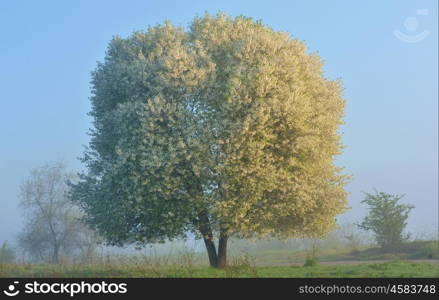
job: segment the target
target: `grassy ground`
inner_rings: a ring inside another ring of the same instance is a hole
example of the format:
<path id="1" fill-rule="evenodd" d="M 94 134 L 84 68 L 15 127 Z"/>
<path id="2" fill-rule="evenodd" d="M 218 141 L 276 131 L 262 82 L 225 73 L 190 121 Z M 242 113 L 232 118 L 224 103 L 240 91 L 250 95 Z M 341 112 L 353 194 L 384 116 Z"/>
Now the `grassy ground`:
<path id="1" fill-rule="evenodd" d="M 236 263 L 223 270 L 218 270 L 212 268 L 180 264 L 164 265 L 153 263 L 123 264 L 79 265 L 21 264 L 0 265 L 0 277 L 227 277 L 332 277 L 439 277 L 439 265 L 430 263 L 416 263 L 401 261 L 389 261 L 391 262 L 353 265 L 348 264 L 334 265 L 318 265 L 310 267 L 300 266 L 284 266 L 256 267 L 246 263 Z"/>
<path id="2" fill-rule="evenodd" d="M 356 261 L 361 262 L 387 260 L 439 260 L 439 246 L 438 241 L 414 241 L 405 243 L 395 249 L 384 251 L 378 247 L 365 247 L 353 250 L 348 247 L 342 247 L 327 249 L 318 249 L 317 254 L 319 262 L 333 262 Z M 254 259 L 258 266 L 302 265 L 310 251 L 294 251 L 286 249 L 278 249 L 276 250 L 250 251 L 249 253 Z"/>
<path id="3" fill-rule="evenodd" d="M 221 270 L 206 267 L 206 255 L 202 253 L 182 253 L 178 255 L 154 257 L 148 256 L 132 256 L 108 258 L 91 264 L 30 264 L 26 263 L 0 264 L 0 277 L 198 277 L 326 277 L 439 277 L 439 254 L 437 241 L 420 241 L 407 243 L 391 251 L 384 251 L 380 248 L 372 247 L 354 250 L 340 247 L 335 249 L 321 249 L 314 253 L 317 265 L 305 267 L 304 263 L 310 251 L 294 251 L 290 249 L 254 251 L 248 252 L 244 255 L 236 253 L 229 260 L 229 267 Z"/>

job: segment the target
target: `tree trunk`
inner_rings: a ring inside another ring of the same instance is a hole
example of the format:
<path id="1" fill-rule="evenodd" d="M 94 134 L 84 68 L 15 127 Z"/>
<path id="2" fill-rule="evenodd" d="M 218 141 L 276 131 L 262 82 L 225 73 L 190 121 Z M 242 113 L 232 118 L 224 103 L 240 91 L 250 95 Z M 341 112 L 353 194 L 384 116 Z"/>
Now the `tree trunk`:
<path id="1" fill-rule="evenodd" d="M 54 247 L 53 252 L 52 263 L 57 264 L 59 263 L 59 245 L 55 244 Z"/>
<path id="2" fill-rule="evenodd" d="M 203 235 L 203 239 L 205 244 L 208 255 L 209 261 L 211 267 L 219 268 L 223 268 L 227 266 L 227 243 L 228 239 L 227 235 L 223 234 L 220 234 L 220 236 L 218 246 L 218 253 L 217 253 L 214 241 L 213 240 L 213 236 L 211 235 L 206 235 L 208 236 Z"/>
<path id="3" fill-rule="evenodd" d="M 213 267 L 217 267 L 217 260 L 218 258 L 214 241 L 213 240 L 213 233 L 210 224 L 208 215 L 205 213 L 201 213 L 198 217 L 198 222 L 199 230 L 203 238 L 205 244 L 209 259 L 210 266 Z"/>
<path id="4" fill-rule="evenodd" d="M 208 215 L 206 213 L 202 213 L 198 215 L 198 220 L 193 224 L 197 224 L 204 241 L 208 255 L 209 261 L 211 267 L 220 268 L 226 267 L 227 263 L 227 243 L 228 237 L 226 233 L 221 230 L 219 239 L 218 248 L 218 252 L 217 252 L 213 238 L 213 233 L 210 224 Z"/>
<path id="5" fill-rule="evenodd" d="M 217 267 L 218 265 L 218 258 L 214 242 L 213 242 L 212 238 L 203 238 L 205 243 L 206 249 L 208 254 L 210 266 L 213 267 Z"/>
<path id="6" fill-rule="evenodd" d="M 221 233 L 220 235 L 218 247 L 218 252 L 217 267 L 219 268 L 223 268 L 227 266 L 227 244 L 228 238 L 226 234 Z"/>

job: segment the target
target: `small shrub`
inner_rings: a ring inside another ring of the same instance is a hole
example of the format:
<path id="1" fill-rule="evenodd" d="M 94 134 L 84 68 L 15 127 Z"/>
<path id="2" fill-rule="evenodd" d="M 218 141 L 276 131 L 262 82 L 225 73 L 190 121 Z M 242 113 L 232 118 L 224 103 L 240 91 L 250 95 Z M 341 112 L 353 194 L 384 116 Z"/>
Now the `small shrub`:
<path id="1" fill-rule="evenodd" d="M 316 244 L 313 244 L 311 251 L 307 252 L 306 261 L 305 259 L 304 267 L 310 267 L 317 266 L 318 264 L 318 254 L 319 250 Z"/>
<path id="2" fill-rule="evenodd" d="M 180 260 L 178 264 L 177 265 L 176 276 L 174 277 L 191 277 L 194 273 L 194 253 L 190 252 L 185 252 L 180 256 Z"/>
<path id="3" fill-rule="evenodd" d="M 255 262 L 255 258 L 250 255 L 246 252 L 245 254 L 239 257 L 232 258 L 230 264 L 226 267 L 225 271 L 226 273 L 226 277 L 238 277 L 241 275 L 249 275 L 249 276 L 254 278 L 258 277 L 257 266 L 256 268 Z"/>
<path id="4" fill-rule="evenodd" d="M 310 267 L 317 266 L 318 264 L 318 259 L 315 257 L 307 257 L 304 264 L 304 267 Z"/>
<path id="5" fill-rule="evenodd" d="M 0 248 L 0 264 L 11 263 L 15 261 L 15 253 L 14 249 L 9 246 L 5 240 Z"/>
<path id="6" fill-rule="evenodd" d="M 404 195 L 394 195 L 382 192 L 376 192 L 376 194 L 365 193 L 366 197 L 361 203 L 366 203 L 369 207 L 368 215 L 364 219 L 362 223 L 358 224 L 359 228 L 373 231 L 378 244 L 384 249 L 391 249 L 399 247 L 404 241 L 408 240 L 409 235 L 403 233 L 406 226 L 409 213 L 415 207 L 412 205 L 398 203 L 399 201 Z"/>

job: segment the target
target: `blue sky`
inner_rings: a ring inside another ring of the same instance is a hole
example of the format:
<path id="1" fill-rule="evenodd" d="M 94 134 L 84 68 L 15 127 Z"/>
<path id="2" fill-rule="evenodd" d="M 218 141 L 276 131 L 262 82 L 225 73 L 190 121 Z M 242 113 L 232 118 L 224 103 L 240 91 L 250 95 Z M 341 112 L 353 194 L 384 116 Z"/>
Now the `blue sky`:
<path id="1" fill-rule="evenodd" d="M 361 191 L 370 191 L 374 188 L 396 194 L 406 194 L 404 201 L 412 203 L 416 206 L 409 220 L 409 231 L 434 231 L 438 222 L 438 29 L 437 1 L 378 1 L 319 0 L 303 1 L 63 1 L 19 1 L 5 0 L 0 2 L 0 114 L 0 242 L 4 239 L 12 240 L 20 229 L 22 222 L 18 201 L 19 186 L 30 169 L 47 161 L 64 160 L 74 172 L 82 168 L 78 159 L 88 141 L 87 132 L 91 125 L 89 116 L 90 73 L 103 58 L 109 40 L 115 35 L 126 36 L 135 30 L 140 30 L 168 19 L 178 25 L 186 26 L 195 15 L 223 11 L 233 16 L 244 15 L 259 19 L 276 30 L 287 31 L 307 44 L 310 52 L 318 52 L 325 62 L 326 77 L 343 79 L 347 103 L 346 124 L 342 129 L 345 152 L 336 161 L 355 177 L 349 186 L 351 210 L 340 218 L 342 222 L 357 220 L 366 213 L 360 202 L 362 198 Z M 411 37 L 421 37 L 426 29 L 428 35 L 416 43 L 404 42 Z M 394 33 L 395 29 L 408 37 L 400 39 Z"/>

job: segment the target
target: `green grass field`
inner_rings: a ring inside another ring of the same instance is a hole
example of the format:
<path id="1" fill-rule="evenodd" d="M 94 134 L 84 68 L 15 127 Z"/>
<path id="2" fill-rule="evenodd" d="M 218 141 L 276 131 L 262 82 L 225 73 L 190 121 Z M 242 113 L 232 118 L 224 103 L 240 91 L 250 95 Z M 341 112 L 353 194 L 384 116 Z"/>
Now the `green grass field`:
<path id="1" fill-rule="evenodd" d="M 18 263 L 0 264 L 0 277 L 130 277 L 257 277 L 435 277 L 439 278 L 438 241 L 416 241 L 407 243 L 389 252 L 376 247 L 367 247 L 353 251 L 347 248 L 339 247 L 335 249 L 320 249 L 313 260 L 318 264 L 305 267 L 304 263 L 311 252 L 305 250 L 295 251 L 288 249 L 276 249 L 254 250 L 249 252 L 233 253 L 229 259 L 229 267 L 222 269 L 207 268 L 207 259 L 205 253 L 183 253 L 165 256 L 122 256 L 107 257 L 89 264 L 80 263 L 44 264 Z"/>
<path id="2" fill-rule="evenodd" d="M 438 241 L 413 241 L 402 244 L 399 248 L 388 251 L 384 251 L 380 248 L 375 246 L 363 247 L 357 250 L 353 250 L 347 247 L 327 248 L 319 249 L 317 255 L 320 262 L 358 261 L 360 262 L 390 260 L 439 260 L 439 245 Z M 293 251 L 286 249 L 274 249 L 257 251 L 259 250 L 249 252 L 258 266 L 287 265 L 302 265 L 309 253 L 307 250 L 297 251 Z"/>
<path id="3" fill-rule="evenodd" d="M 439 277 L 439 265 L 431 263 L 416 263 L 401 261 L 390 261 L 390 262 L 353 265 L 346 264 L 338 265 L 319 265 L 310 267 L 298 266 L 284 266 L 256 267 L 245 264 L 237 264 L 221 270 L 206 267 L 183 265 L 184 264 L 162 265 L 152 263 L 140 264 L 65 265 L 31 264 L 20 264 L 2 265 L 0 268 L 0 277 L 122 277 L 224 277 L 228 278 L 239 277 Z"/>

